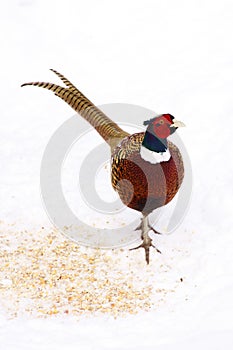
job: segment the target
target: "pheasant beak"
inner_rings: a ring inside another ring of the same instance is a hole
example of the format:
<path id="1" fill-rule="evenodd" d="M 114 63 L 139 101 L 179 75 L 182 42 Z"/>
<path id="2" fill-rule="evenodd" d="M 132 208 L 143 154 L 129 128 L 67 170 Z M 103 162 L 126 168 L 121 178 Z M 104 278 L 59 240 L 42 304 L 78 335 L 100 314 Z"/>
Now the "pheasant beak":
<path id="1" fill-rule="evenodd" d="M 181 127 L 185 127 L 185 124 L 182 122 L 175 119 L 173 119 L 173 123 L 170 125 L 173 127 L 177 127 L 175 128 Z"/>

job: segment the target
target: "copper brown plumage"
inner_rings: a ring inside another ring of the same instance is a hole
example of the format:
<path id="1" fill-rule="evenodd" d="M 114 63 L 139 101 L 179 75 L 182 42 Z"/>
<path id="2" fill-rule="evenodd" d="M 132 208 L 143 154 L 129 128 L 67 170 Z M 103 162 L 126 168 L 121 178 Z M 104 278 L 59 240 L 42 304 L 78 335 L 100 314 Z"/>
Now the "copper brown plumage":
<path id="1" fill-rule="evenodd" d="M 174 132 L 179 126 L 183 126 L 183 123 L 177 121 L 169 114 L 165 114 L 156 117 L 144 123 L 147 127 L 146 132 L 137 133 L 130 135 L 122 129 L 108 117 L 88 99 L 67 79 L 63 75 L 52 69 L 53 72 L 62 80 L 66 87 L 62 87 L 58 85 L 44 82 L 33 82 L 24 84 L 21 86 L 30 85 L 41 87 L 52 91 L 67 103 L 87 121 L 91 124 L 109 145 L 111 148 L 111 179 L 113 188 L 119 194 L 120 198 L 125 205 L 133 209 L 141 212 L 143 216 L 139 229 L 141 229 L 142 244 L 134 249 L 141 247 L 145 248 L 146 260 L 149 264 L 149 248 L 153 246 L 151 238 L 148 233 L 152 229 L 155 233 L 159 233 L 148 224 L 148 215 L 154 210 L 170 202 L 180 188 L 184 175 L 184 168 L 181 154 L 178 148 L 172 143 L 167 141 L 167 137 Z M 145 152 L 145 158 L 141 151 Z"/>
<path id="2" fill-rule="evenodd" d="M 150 214 L 153 210 L 166 204 L 171 201 L 177 192 L 182 182 L 184 174 L 183 164 L 181 155 L 177 147 L 172 143 L 168 141 L 168 145 L 171 155 L 170 161 L 155 164 L 151 164 L 140 157 L 140 149 L 145 133 L 141 132 L 125 137 L 120 144 L 115 149 L 112 155 L 111 178 L 113 187 L 118 193 L 123 203 L 131 208 L 141 212 L 145 215 Z"/>

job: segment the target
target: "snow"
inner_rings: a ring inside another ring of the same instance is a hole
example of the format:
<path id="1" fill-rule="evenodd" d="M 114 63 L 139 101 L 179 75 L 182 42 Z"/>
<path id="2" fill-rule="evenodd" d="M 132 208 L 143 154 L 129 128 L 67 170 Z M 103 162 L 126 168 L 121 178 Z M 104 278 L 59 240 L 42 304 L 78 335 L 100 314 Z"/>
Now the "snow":
<path id="1" fill-rule="evenodd" d="M 58 82 L 58 78 L 50 72 L 49 68 L 57 69 L 75 84 L 96 104 L 119 102 L 145 106 L 159 113 L 170 113 L 187 125 L 179 133 L 186 146 L 192 163 L 194 179 L 192 203 L 184 221 L 174 234 L 158 238 L 159 247 L 164 253 L 159 258 L 161 262 L 169 263 L 169 272 L 158 272 L 158 277 L 168 288 L 180 276 L 185 280 L 175 293 L 169 295 L 159 309 L 115 319 L 109 316 L 88 317 L 77 320 L 71 316 L 62 316 L 43 319 L 32 318 L 27 315 L 9 320 L 4 310 L 0 311 L 0 343 L 2 349 L 106 349 L 201 349 L 231 348 L 233 343 L 232 302 L 233 287 L 232 176 L 233 171 L 231 137 L 233 123 L 232 92 L 233 69 L 232 20 L 233 5 L 231 1 L 181 1 L 103 1 L 58 1 L 15 0 L 1 4 L 0 18 L 1 28 L 1 128 L 0 132 L 1 146 L 0 161 L 1 221 L 29 228 L 39 225 L 50 225 L 41 202 L 39 184 L 40 164 L 44 150 L 51 136 L 60 125 L 74 113 L 70 108 L 47 92 L 34 88 L 20 88 L 21 83 L 38 80 Z M 2 283 L 8 284 L 7 278 Z"/>

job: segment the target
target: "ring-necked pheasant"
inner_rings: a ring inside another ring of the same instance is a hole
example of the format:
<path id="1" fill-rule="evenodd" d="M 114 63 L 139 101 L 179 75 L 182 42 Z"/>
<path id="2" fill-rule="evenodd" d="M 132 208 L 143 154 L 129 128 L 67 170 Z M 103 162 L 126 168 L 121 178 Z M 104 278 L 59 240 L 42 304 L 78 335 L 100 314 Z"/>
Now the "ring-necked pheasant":
<path id="1" fill-rule="evenodd" d="M 148 127 L 145 132 L 135 133 L 131 135 L 124 131 L 89 100 L 68 80 L 62 75 L 55 70 L 51 69 L 62 80 L 66 87 L 62 87 L 55 84 L 43 82 L 36 82 L 26 83 L 21 86 L 31 85 L 45 88 L 54 92 L 55 94 L 66 102 L 77 112 L 91 124 L 109 145 L 111 148 L 111 179 L 113 188 L 119 195 L 123 203 L 127 206 L 142 213 L 143 216 L 141 224 L 137 229 L 141 229 L 141 233 L 142 243 L 134 249 L 142 247 L 145 249 L 146 261 L 149 265 L 149 250 L 152 245 L 152 240 L 148 234 L 151 229 L 156 233 L 159 233 L 149 225 L 148 216 L 152 211 L 166 204 L 171 201 L 177 192 L 182 182 L 184 174 L 184 168 L 181 154 L 179 150 L 174 144 L 166 139 L 175 132 L 177 128 L 185 125 L 178 121 L 170 114 L 162 114 L 144 122 L 144 125 Z"/>

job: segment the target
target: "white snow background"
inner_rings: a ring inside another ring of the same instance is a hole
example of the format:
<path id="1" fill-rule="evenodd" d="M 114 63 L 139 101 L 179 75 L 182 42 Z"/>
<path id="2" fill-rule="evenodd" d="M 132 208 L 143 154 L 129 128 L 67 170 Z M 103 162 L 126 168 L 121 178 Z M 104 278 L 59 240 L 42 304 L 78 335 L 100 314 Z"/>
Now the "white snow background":
<path id="1" fill-rule="evenodd" d="M 29 227 L 38 224 L 48 225 L 49 221 L 41 204 L 39 184 L 40 163 L 43 152 L 50 137 L 61 124 L 74 113 L 67 105 L 47 92 L 34 88 L 19 88 L 22 83 L 36 80 L 59 82 L 48 68 L 54 68 L 62 73 L 96 104 L 118 102 L 142 105 L 159 113 L 169 112 L 188 126 L 179 133 L 187 148 L 192 162 L 194 179 L 192 204 L 184 221 L 175 233 L 161 242 L 166 257 L 166 247 L 174 245 L 190 252 L 179 259 L 178 266 L 173 266 L 175 275 L 178 269 L 185 277 L 182 290 L 172 297 L 158 310 L 117 319 L 104 316 L 76 320 L 66 316 L 43 320 L 24 317 L 8 320 L 4 314 L 0 314 L 0 349 L 80 349 L 84 350 L 125 349 L 129 350 L 154 349 L 231 349 L 233 345 L 233 263 L 232 201 L 233 195 L 232 176 L 233 172 L 232 153 L 233 108 L 232 104 L 233 62 L 233 2 L 229 0 L 121 1 L 77 1 L 11 0 L 0 4 L 1 69 L 0 152 L 0 182 L 1 198 L 0 219 L 7 222 L 20 222 Z"/>

